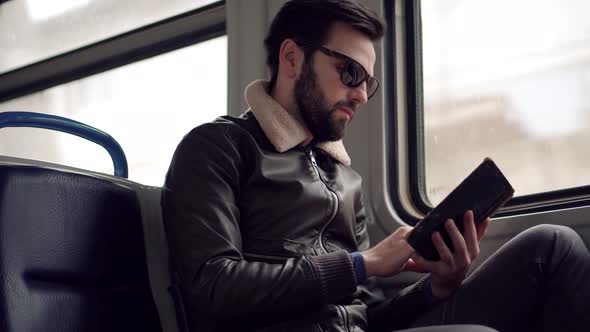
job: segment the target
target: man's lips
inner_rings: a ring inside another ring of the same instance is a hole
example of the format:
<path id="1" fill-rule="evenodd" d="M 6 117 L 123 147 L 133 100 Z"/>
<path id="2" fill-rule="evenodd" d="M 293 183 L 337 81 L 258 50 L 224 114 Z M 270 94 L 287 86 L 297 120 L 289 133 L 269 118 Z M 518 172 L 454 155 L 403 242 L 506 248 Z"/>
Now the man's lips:
<path id="1" fill-rule="evenodd" d="M 337 109 L 347 114 L 351 120 L 354 116 L 354 111 L 352 111 L 352 109 L 345 107 L 338 107 Z"/>

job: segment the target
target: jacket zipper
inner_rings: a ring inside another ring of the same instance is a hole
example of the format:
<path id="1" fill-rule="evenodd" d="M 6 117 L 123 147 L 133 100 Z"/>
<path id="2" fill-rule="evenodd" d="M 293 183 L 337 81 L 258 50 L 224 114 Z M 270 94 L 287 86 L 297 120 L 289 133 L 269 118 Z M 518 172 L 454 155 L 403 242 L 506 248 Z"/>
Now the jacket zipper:
<path id="1" fill-rule="evenodd" d="M 319 332 L 323 332 L 322 328 L 321 327 L 318 323 L 317 323 L 313 325 L 314 329 L 314 331 Z"/>
<path id="2" fill-rule="evenodd" d="M 336 216 L 339 206 L 338 198 L 336 194 L 328 185 L 322 177 L 320 173 L 318 164 L 313 154 L 311 147 L 308 147 L 307 153 L 309 157 L 316 174 L 320 180 L 325 186 L 335 203 L 329 219 L 327 223 L 321 228 L 319 235 L 319 242 L 320 246 L 324 253 L 329 253 L 325 246 L 323 236 L 324 238 L 324 232 L 331 223 L 332 223 Z"/>
<path id="3" fill-rule="evenodd" d="M 321 228 L 319 235 L 319 241 L 321 249 L 326 253 L 328 253 L 328 251 L 324 244 L 324 237 L 323 235 L 328 226 L 332 223 L 336 216 L 339 207 L 339 203 L 337 194 L 330 188 L 326 182 L 322 177 L 319 170 L 319 167 L 313 153 L 311 146 L 306 150 L 316 174 L 320 180 L 324 185 L 330 194 L 335 203 L 328 222 Z M 342 314 L 342 318 L 344 323 L 345 331 L 350 331 L 348 319 L 348 315 L 345 308 L 339 305 L 335 305 Z"/>
<path id="4" fill-rule="evenodd" d="M 346 310 L 343 306 L 339 305 L 336 305 L 336 306 L 341 313 L 343 318 L 344 326 L 346 332 L 350 331 L 348 319 L 348 316 Z"/>

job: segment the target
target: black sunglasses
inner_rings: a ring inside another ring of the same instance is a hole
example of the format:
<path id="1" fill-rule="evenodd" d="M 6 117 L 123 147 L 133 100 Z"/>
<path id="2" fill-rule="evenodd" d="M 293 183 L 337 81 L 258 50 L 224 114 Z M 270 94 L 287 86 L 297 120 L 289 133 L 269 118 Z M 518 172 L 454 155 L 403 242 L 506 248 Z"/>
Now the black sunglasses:
<path id="1" fill-rule="evenodd" d="M 366 81 L 366 92 L 369 99 L 375 94 L 379 86 L 379 81 L 375 78 L 369 75 L 363 66 L 351 58 L 345 55 L 322 46 L 317 48 L 325 55 L 345 60 L 344 66 L 340 72 L 340 78 L 343 84 L 354 89 Z"/>

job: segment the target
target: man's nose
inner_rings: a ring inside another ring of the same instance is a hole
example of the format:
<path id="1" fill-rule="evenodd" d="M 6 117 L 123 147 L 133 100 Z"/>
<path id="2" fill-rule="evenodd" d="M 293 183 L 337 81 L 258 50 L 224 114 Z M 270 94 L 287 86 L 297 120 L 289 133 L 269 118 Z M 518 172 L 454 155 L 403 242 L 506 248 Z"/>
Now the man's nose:
<path id="1" fill-rule="evenodd" d="M 366 81 L 364 82 L 358 86 L 350 89 L 350 98 L 354 103 L 358 105 L 362 105 L 366 104 L 368 100 L 366 87 L 367 87 Z"/>

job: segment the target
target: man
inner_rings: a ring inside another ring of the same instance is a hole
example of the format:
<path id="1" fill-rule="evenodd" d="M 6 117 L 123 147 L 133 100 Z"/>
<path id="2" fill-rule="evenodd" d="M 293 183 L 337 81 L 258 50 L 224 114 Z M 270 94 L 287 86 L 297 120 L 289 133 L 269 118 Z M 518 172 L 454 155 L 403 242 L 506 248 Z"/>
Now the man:
<path id="1" fill-rule="evenodd" d="M 447 324 L 483 324 L 505 331 L 521 331 L 543 323 L 552 331 L 560 324 L 567 327 L 589 326 L 584 298 L 575 298 L 574 291 L 589 295 L 590 255 L 579 237 L 569 229 L 549 226 L 535 228 L 514 239 L 468 279 L 464 280 L 471 263 L 479 254 L 479 243 L 490 220 L 475 226 L 471 212 L 466 212 L 464 220 L 465 234 L 461 234 L 451 220 L 445 223 L 456 251 L 451 252 L 437 232 L 432 238 L 442 258 L 439 262 L 429 262 L 416 255 L 405 239 L 411 227 L 401 227 L 383 241 L 369 248 L 365 213 L 361 197 L 361 178 L 349 166 L 350 160 L 341 140 L 347 126 L 358 110 L 377 90 L 379 82 L 372 77 L 375 60 L 374 41 L 382 37 L 385 25 L 372 11 L 351 0 L 293 0 L 282 8 L 273 22 L 266 43 L 271 81 L 256 81 L 248 86 L 245 95 L 251 109 L 239 118 L 223 117 L 194 129 L 180 143 L 168 172 L 162 198 L 163 214 L 174 267 L 178 274 L 191 328 L 196 331 L 389 331 L 416 326 Z M 428 272 L 426 277 L 392 298 L 384 299 L 374 285 L 374 277 L 389 277 L 406 270 Z M 419 331 L 490 331 L 486 326 L 425 327 Z M 548 318 L 533 320 L 533 314 L 546 313 Z"/>

